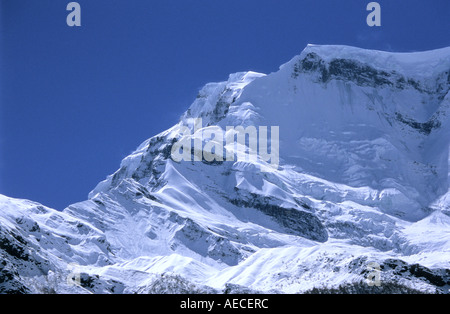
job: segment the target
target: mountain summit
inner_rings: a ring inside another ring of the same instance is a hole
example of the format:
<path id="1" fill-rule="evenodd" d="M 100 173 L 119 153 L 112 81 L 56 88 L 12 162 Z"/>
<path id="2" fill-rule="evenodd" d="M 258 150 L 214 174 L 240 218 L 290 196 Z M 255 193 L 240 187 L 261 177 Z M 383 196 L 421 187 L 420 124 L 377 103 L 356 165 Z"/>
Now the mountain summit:
<path id="1" fill-rule="evenodd" d="M 74 204 L 59 212 L 30 201 L 0 197 L 0 292 L 45 293 L 222 293 L 245 292 L 290 293 L 339 291 L 351 292 L 447 292 L 450 284 L 450 196 L 449 188 L 450 96 L 450 48 L 414 53 L 393 53 L 342 46 L 309 46 L 302 53 L 269 75 L 252 72 L 233 73 L 226 82 L 206 84 L 199 92 L 197 98 L 175 126 L 147 140 L 122 161 L 119 169 L 96 186 L 86 201 Z M 223 158 L 238 152 L 265 151 L 280 158 L 275 167 L 259 154 L 251 158 Z M 190 143 L 187 160 L 174 160 L 173 155 L 180 143 Z M 252 145 L 252 127 L 268 139 L 267 145 Z M 236 138 L 232 130 L 249 131 L 240 143 L 222 141 Z M 215 147 L 209 159 L 199 149 Z M 374 272 L 379 282 L 370 281 Z"/>

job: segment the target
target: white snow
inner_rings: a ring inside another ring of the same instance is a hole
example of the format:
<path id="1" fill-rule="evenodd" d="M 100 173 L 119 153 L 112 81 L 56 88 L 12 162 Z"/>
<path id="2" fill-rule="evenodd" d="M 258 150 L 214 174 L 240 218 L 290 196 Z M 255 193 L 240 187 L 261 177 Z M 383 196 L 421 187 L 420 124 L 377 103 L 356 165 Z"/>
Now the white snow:
<path id="1" fill-rule="evenodd" d="M 123 160 L 118 171 L 99 184 L 89 195 L 89 200 L 69 206 L 61 213 L 33 202 L 0 196 L 0 231 L 20 233 L 30 246 L 31 255 L 49 261 L 45 271 L 38 272 L 32 261 L 16 262 L 24 269 L 21 275 L 25 281 L 36 280 L 42 284 L 52 276 L 67 276 L 71 263 L 77 263 L 80 270 L 95 278 L 95 288 L 86 289 L 57 284 L 58 292 L 112 292 L 129 292 L 144 291 L 166 275 L 182 277 L 196 285 L 222 291 L 229 283 L 260 291 L 293 293 L 306 291 L 315 287 L 333 287 L 365 279 L 363 272 L 369 263 L 394 259 L 435 269 L 450 269 L 449 127 L 450 105 L 449 96 L 436 97 L 421 89 L 431 89 L 442 83 L 443 75 L 450 70 L 450 48 L 414 53 L 392 53 L 341 46 L 321 46 L 309 45 L 301 54 L 282 66 L 279 71 L 268 75 L 252 72 L 231 74 L 228 81 L 207 84 L 177 125 L 142 143 L 137 150 Z M 195 118 L 202 118 L 204 128 L 198 132 L 217 127 L 225 131 L 227 126 L 280 126 L 280 166 L 277 170 L 261 172 L 268 165 L 261 160 L 214 163 L 174 161 L 166 154 L 184 126 L 193 130 Z M 312 71 L 295 74 L 304 58 L 311 53 L 316 53 L 327 67 L 335 59 L 350 60 L 390 74 L 387 79 L 401 77 L 413 79 L 421 86 L 386 84 L 373 86 L 343 77 L 333 77 L 327 81 L 319 81 L 321 73 Z M 386 273 L 389 278 L 426 291 L 433 288 L 428 282 L 412 276 L 402 278 Z M 321 231 L 327 234 L 327 240 L 318 240 Z M 40 229 L 33 228 L 36 222 Z"/>

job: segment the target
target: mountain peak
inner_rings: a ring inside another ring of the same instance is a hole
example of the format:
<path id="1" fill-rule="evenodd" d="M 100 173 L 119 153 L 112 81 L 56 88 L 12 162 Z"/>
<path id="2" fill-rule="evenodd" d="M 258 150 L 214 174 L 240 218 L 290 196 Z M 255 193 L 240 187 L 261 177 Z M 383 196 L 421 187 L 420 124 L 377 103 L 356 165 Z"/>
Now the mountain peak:
<path id="1" fill-rule="evenodd" d="M 333 60 L 338 59 L 346 59 L 355 60 L 365 64 L 370 64 L 372 67 L 390 72 L 396 71 L 405 75 L 410 76 L 430 77 L 450 70 L 450 61 L 448 57 L 450 53 L 450 47 L 441 48 L 427 51 L 413 52 L 390 52 L 377 50 L 373 50 L 343 45 L 319 45 L 309 44 L 300 55 L 295 57 L 291 62 L 295 62 L 306 57 L 309 54 L 316 54 L 320 56 L 323 61 L 328 63 Z"/>

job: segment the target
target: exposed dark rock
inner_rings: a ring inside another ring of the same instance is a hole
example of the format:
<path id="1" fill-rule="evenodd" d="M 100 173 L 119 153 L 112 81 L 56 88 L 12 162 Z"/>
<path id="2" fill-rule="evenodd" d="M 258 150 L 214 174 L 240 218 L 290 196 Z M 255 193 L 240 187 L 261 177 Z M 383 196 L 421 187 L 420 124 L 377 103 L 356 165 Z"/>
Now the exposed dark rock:
<path id="1" fill-rule="evenodd" d="M 403 261 L 395 259 L 388 259 L 381 264 L 381 268 L 383 271 L 392 270 L 393 274 L 401 276 L 410 276 L 424 280 L 437 287 L 442 287 L 446 285 L 450 285 L 450 269 L 430 269 L 421 265 L 417 264 L 413 264 L 411 265 Z"/>
<path id="2" fill-rule="evenodd" d="M 339 285 L 337 288 L 321 287 L 316 287 L 307 291 L 303 294 L 425 294 L 424 292 L 395 282 L 385 282 L 381 283 L 381 286 L 370 286 L 365 282 L 354 282 L 356 283 L 351 283 Z"/>
<path id="3" fill-rule="evenodd" d="M 316 241 L 325 242 L 328 240 L 328 234 L 326 228 L 314 214 L 298 208 L 287 208 L 272 204 L 273 200 L 270 198 L 251 193 L 249 199 L 242 199 L 244 198 L 230 200 L 232 204 L 241 207 L 254 208 L 273 218 L 277 222 L 286 229 L 288 233 Z"/>
<path id="4" fill-rule="evenodd" d="M 402 123 L 407 125 L 425 135 L 429 135 L 432 131 L 441 127 L 441 122 L 434 119 L 432 119 L 429 121 L 425 123 L 421 123 L 404 117 L 399 112 L 395 113 L 396 119 Z"/>
<path id="5" fill-rule="evenodd" d="M 436 77 L 436 85 L 432 88 L 427 87 L 422 83 L 412 78 L 408 78 L 393 70 L 389 72 L 377 69 L 368 65 L 352 59 L 334 59 L 327 63 L 316 53 L 310 52 L 304 58 L 298 61 L 294 66 L 292 77 L 296 78 L 303 73 L 317 73 L 319 82 L 323 83 L 327 83 L 332 80 L 339 80 L 350 81 L 360 86 L 381 87 L 394 87 L 397 89 L 404 89 L 411 88 L 423 93 L 431 95 L 436 95 L 437 99 L 442 100 L 445 95 L 450 91 L 450 72 L 448 71 Z"/>
<path id="6" fill-rule="evenodd" d="M 20 260 L 27 261 L 31 258 L 29 256 L 26 252 L 27 242 L 19 235 L 0 229 L 0 236 L 1 234 L 0 243 L 0 250 L 2 250 L 11 256 Z"/>

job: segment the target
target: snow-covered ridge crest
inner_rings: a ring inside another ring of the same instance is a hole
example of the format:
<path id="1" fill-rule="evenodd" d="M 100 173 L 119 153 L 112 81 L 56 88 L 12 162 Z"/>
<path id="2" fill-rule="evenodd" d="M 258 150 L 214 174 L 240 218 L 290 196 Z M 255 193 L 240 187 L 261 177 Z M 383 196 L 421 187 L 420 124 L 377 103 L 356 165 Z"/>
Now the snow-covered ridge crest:
<path id="1" fill-rule="evenodd" d="M 266 76 L 265 74 L 250 71 L 248 72 L 239 72 L 230 75 L 228 81 L 224 82 L 206 84 L 199 92 L 197 98 L 194 102 L 182 117 L 181 120 L 187 122 L 191 119 L 200 118 L 204 120 L 205 125 L 210 125 L 217 122 L 227 114 L 229 105 L 234 103 L 240 96 L 245 87 L 256 79 Z"/>
<path id="2" fill-rule="evenodd" d="M 281 66 L 281 68 L 294 61 L 304 58 L 307 54 L 314 53 L 320 56 L 324 61 L 328 62 L 334 59 L 350 59 L 369 64 L 373 67 L 381 70 L 390 71 L 397 71 L 406 75 L 411 76 L 427 77 L 450 70 L 450 61 L 448 57 L 450 53 L 450 47 L 442 48 L 428 51 L 414 52 L 391 52 L 366 49 L 342 45 L 321 45 L 309 44 L 302 52 L 299 56 L 294 57 L 291 61 L 286 64 Z"/>

